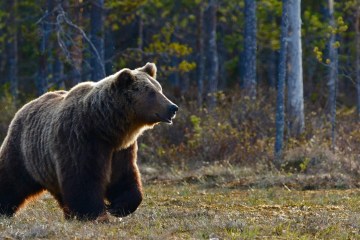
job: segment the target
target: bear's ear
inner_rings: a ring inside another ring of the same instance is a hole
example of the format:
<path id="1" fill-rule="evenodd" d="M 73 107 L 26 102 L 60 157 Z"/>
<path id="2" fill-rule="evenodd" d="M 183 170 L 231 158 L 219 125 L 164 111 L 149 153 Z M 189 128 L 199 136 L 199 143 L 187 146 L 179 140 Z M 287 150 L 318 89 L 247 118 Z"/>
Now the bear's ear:
<path id="1" fill-rule="evenodd" d="M 155 64 L 153 63 L 147 62 L 149 63 L 145 63 L 147 64 L 141 68 L 137 69 L 144 72 L 150 75 L 151 77 L 156 78 L 157 68 Z"/>
<path id="2" fill-rule="evenodd" d="M 135 77 L 132 73 L 130 69 L 126 68 L 122 70 L 118 73 L 118 74 L 115 80 L 115 86 L 121 88 L 125 88 L 129 86 L 129 85 L 135 81 Z"/>

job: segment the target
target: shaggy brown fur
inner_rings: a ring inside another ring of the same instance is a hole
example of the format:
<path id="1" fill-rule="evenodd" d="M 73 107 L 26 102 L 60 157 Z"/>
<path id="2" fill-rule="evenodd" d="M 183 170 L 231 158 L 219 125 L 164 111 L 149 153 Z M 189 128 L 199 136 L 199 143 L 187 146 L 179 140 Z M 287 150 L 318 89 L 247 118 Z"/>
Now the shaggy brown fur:
<path id="1" fill-rule="evenodd" d="M 115 216 L 125 216 L 135 211 L 142 200 L 142 191 L 140 175 L 136 164 L 137 148 L 136 138 L 145 130 L 151 128 L 159 122 L 170 122 L 179 108 L 163 95 L 160 84 L 156 80 L 156 65 L 149 63 L 143 67 L 135 70 L 125 69 L 98 82 L 87 82 L 79 84 L 69 91 L 49 92 L 27 104 L 18 111 L 9 127 L 8 133 L 0 149 L 0 214 L 10 216 L 14 214 L 26 199 L 46 189 L 55 197 L 64 211 L 66 217 L 76 217 L 80 219 L 95 219 L 105 213 L 106 209 Z M 109 202 L 107 207 L 104 203 L 104 199 Z"/>

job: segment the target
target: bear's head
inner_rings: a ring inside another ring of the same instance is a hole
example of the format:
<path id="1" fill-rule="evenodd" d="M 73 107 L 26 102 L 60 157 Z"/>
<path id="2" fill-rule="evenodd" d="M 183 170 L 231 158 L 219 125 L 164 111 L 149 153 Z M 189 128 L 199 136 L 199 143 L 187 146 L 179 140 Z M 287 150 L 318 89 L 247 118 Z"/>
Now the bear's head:
<path id="1" fill-rule="evenodd" d="M 144 66 L 134 70 L 124 69 L 119 72 L 115 81 L 116 88 L 121 89 L 127 104 L 132 107 L 135 116 L 134 117 L 140 124 L 149 125 L 153 125 L 160 122 L 165 122 L 171 124 L 178 110 L 178 106 L 172 102 L 163 94 L 161 85 L 156 79 L 156 75 L 157 69 L 155 63 L 148 63 Z"/>

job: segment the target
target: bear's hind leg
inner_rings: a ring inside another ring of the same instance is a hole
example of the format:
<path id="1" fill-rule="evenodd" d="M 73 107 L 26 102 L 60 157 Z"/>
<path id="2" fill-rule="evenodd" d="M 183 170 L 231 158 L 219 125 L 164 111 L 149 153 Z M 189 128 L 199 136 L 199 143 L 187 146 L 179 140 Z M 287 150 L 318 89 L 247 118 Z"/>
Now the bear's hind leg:
<path id="1" fill-rule="evenodd" d="M 25 201 L 29 197 L 37 194 L 43 190 L 41 186 L 31 179 L 29 179 L 20 174 L 19 177 L 14 178 L 7 176 L 7 174 L 1 171 L 0 174 L 0 215 L 4 215 L 9 217 L 14 215 L 15 213 L 21 206 Z"/>
<path id="2" fill-rule="evenodd" d="M 23 199 L 16 193 L 12 190 L 3 188 L 1 190 L 0 188 L 0 216 L 3 215 L 9 217 L 13 216 L 16 211 L 25 199 Z"/>
<path id="3" fill-rule="evenodd" d="M 16 134 L 16 132 L 21 132 L 21 129 L 16 129 L 22 125 L 18 122 L 13 122 L 13 126 L 9 130 L 8 134 L 0 148 L 0 215 L 12 216 L 18 210 L 28 197 L 32 196 L 42 191 L 43 187 L 38 183 L 33 178 L 26 169 L 25 164 L 25 160 L 21 151 L 20 146 L 21 145 L 20 134 Z"/>

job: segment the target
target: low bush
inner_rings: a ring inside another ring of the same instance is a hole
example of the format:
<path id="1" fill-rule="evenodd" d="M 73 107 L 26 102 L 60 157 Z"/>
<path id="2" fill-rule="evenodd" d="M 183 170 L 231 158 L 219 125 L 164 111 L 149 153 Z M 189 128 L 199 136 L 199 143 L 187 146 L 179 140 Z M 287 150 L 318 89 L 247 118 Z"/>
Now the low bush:
<path id="1" fill-rule="evenodd" d="M 298 139 L 290 138 L 285 126 L 284 152 L 282 168 L 279 172 L 273 167 L 275 130 L 275 91 L 265 92 L 260 91 L 256 100 L 250 99 L 239 90 L 235 90 L 231 92 L 217 92 L 217 106 L 213 109 L 199 108 L 196 102 L 182 99 L 174 100 L 180 107 L 177 117 L 172 125 L 160 124 L 153 129 L 144 133 L 139 140 L 139 159 L 140 165 L 156 169 L 156 174 L 165 175 L 170 171 L 181 171 L 185 179 L 189 177 L 186 173 L 192 175 L 207 172 L 203 167 L 214 165 L 217 170 L 219 166 L 235 168 L 243 168 L 257 176 L 274 175 L 288 176 L 294 179 L 294 175 L 302 177 L 296 179 L 310 179 L 306 176 L 329 176 L 334 182 L 326 187 L 349 187 L 360 186 L 360 159 L 360 133 L 357 116 L 354 109 L 342 107 L 337 111 L 337 120 L 335 149 L 332 149 L 330 129 L 331 128 L 324 110 L 320 108 L 315 109 L 316 104 L 306 105 L 306 130 Z M 0 140 L 4 139 L 9 124 L 16 111 L 14 101 L 6 90 L 0 98 Z M 226 171 L 225 172 L 239 173 L 243 170 Z M 231 181 L 240 176 L 230 176 Z M 301 180 L 297 180 L 297 184 L 301 184 Z"/>
<path id="2" fill-rule="evenodd" d="M 336 142 L 336 148 L 332 149 L 330 125 L 324 109 L 315 109 L 316 104 L 306 105 L 306 130 L 299 138 L 295 139 L 290 137 L 285 126 L 284 152 L 282 168 L 279 172 L 273 167 L 274 153 L 275 125 L 275 92 L 259 92 L 257 100 L 253 100 L 238 91 L 218 94 L 217 108 L 211 110 L 197 107 L 195 102 L 180 101 L 180 111 L 172 126 L 160 124 L 151 131 L 146 132 L 139 140 L 140 145 L 139 158 L 142 164 L 163 168 L 167 171 L 174 168 L 181 169 L 184 173 L 196 170 L 212 164 L 251 169 L 255 175 L 278 174 L 294 178 L 294 174 L 301 176 L 297 179 L 308 179 L 304 176 L 315 176 L 313 185 L 316 185 L 316 176 L 331 175 L 334 183 L 326 184 L 326 187 L 349 187 L 360 186 L 360 162 L 359 158 L 360 152 L 359 144 L 360 138 L 360 132 L 357 127 L 358 121 L 354 109 L 340 108 L 337 113 Z M 348 183 L 341 180 L 342 184 L 336 183 L 340 179 L 349 179 Z M 297 185 L 301 184 L 301 180 L 297 180 Z M 282 185 L 282 183 L 274 183 L 274 185 Z"/>

